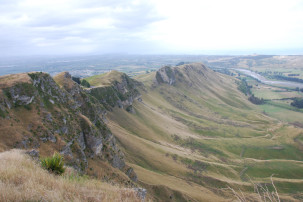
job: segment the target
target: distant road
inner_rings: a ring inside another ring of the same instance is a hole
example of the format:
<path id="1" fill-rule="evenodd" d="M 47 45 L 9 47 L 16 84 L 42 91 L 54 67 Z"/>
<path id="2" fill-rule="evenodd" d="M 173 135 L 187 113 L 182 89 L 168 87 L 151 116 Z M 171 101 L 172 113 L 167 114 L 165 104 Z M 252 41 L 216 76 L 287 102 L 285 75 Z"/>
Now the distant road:
<path id="1" fill-rule="evenodd" d="M 282 86 L 284 87 L 297 88 L 295 87 L 303 88 L 303 83 L 294 82 L 284 81 L 275 81 L 266 79 L 266 78 L 259 74 L 246 69 L 233 69 L 242 73 L 248 75 L 258 80 L 262 83 L 270 85 Z"/>

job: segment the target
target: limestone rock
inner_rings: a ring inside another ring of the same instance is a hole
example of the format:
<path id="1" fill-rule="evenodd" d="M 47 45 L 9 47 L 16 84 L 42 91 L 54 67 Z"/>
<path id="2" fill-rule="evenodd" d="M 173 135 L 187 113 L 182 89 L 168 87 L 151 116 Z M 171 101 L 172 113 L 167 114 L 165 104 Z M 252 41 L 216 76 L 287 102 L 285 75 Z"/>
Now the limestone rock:
<path id="1" fill-rule="evenodd" d="M 147 194 L 147 190 L 143 188 L 133 188 L 137 193 L 138 197 L 142 200 L 140 201 L 145 201 L 146 196 Z"/>
<path id="2" fill-rule="evenodd" d="M 33 158 L 35 159 L 39 159 L 40 155 L 39 156 L 39 151 L 38 151 L 34 149 L 30 150 L 25 153 L 27 154 Z"/>
<path id="3" fill-rule="evenodd" d="M 170 66 L 165 66 L 161 68 L 156 72 L 156 77 L 154 83 L 157 84 L 166 83 L 170 85 L 174 85 L 176 80 L 175 78 L 175 74 L 173 70 Z"/>

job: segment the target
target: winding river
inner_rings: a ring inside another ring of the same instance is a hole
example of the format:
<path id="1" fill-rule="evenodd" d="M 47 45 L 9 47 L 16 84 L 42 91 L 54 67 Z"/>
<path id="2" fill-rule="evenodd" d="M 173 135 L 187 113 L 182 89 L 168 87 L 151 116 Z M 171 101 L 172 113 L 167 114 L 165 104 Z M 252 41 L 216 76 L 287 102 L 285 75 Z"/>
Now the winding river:
<path id="1" fill-rule="evenodd" d="M 303 88 L 303 83 L 294 82 L 286 81 L 279 81 L 269 80 L 266 78 L 259 74 L 246 69 L 233 69 L 240 72 L 244 74 L 252 77 L 258 80 L 262 83 L 270 85 L 280 86 L 284 87 L 297 88 L 295 87 Z"/>

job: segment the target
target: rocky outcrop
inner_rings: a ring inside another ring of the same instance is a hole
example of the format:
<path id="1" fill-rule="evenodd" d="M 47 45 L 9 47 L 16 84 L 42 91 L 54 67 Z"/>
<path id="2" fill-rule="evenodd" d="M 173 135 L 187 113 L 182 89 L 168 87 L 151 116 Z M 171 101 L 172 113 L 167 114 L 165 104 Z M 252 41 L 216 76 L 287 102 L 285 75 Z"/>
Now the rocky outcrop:
<path id="1" fill-rule="evenodd" d="M 115 138 L 104 122 L 105 108 L 97 99 L 86 92 L 75 82 L 71 78 L 70 74 L 65 72 L 53 78 L 46 73 L 29 73 L 30 82 L 21 83 L 0 89 L 0 119 L 13 119 L 20 123 L 20 131 L 18 134 L 12 133 L 12 136 L 16 135 L 16 139 L 21 139 L 12 147 L 31 148 L 35 148 L 38 152 L 40 147 L 49 148 L 48 150 L 58 150 L 64 155 L 66 163 L 72 166 L 80 172 L 86 172 L 88 166 L 89 158 L 98 158 L 102 160 L 107 161 L 113 166 L 126 173 L 132 180 L 136 180 L 136 175 L 133 171 L 129 173 L 129 168 L 124 161 L 124 155 L 117 146 Z M 116 91 L 124 95 L 131 90 L 124 86 L 126 84 L 122 83 L 114 87 Z M 26 109 L 23 114 L 27 114 L 28 118 L 34 120 L 28 120 L 18 112 Z M 29 122 L 31 123 L 22 129 L 22 127 Z M 0 127 L 4 127 L 0 123 Z"/>
<path id="2" fill-rule="evenodd" d="M 134 111 L 132 107 L 134 100 L 139 99 L 140 99 L 141 96 L 139 92 L 138 88 L 143 86 L 143 84 L 130 78 L 130 77 L 125 74 L 122 74 L 119 79 L 112 81 L 110 85 L 94 87 L 95 88 L 88 89 L 85 91 L 97 99 L 106 109 L 111 110 L 112 107 L 118 106 L 120 108 L 124 108 L 129 110 L 126 110 L 133 113 Z"/>
<path id="3" fill-rule="evenodd" d="M 174 85 L 176 80 L 175 75 L 174 69 L 172 67 L 168 66 L 165 66 L 161 68 L 156 72 L 156 78 L 155 76 L 154 84 L 158 84 L 165 83 L 170 85 Z"/>
<path id="4" fill-rule="evenodd" d="M 217 76 L 213 73 L 213 71 L 202 64 L 200 63 L 193 63 L 191 64 L 185 64 L 173 67 L 167 66 L 165 66 L 161 68 L 157 71 L 153 82 L 153 86 L 155 87 L 162 84 L 166 84 L 174 86 L 178 86 L 178 83 L 182 83 L 189 87 L 198 87 L 207 84 L 205 81 L 213 79 L 218 80 Z"/>
<path id="5" fill-rule="evenodd" d="M 147 194 L 147 190 L 143 188 L 134 188 L 134 189 L 137 193 L 138 197 L 142 200 L 140 201 L 145 201 L 145 199 Z"/>

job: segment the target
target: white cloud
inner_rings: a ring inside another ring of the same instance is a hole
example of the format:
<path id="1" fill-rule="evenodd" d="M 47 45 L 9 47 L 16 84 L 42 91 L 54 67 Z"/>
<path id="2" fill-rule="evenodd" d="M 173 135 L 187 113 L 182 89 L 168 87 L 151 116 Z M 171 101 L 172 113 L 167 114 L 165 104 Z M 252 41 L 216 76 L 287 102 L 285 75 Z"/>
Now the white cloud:
<path id="1" fill-rule="evenodd" d="M 213 50 L 218 49 L 253 49 L 276 48 L 289 48 L 303 44 L 302 32 L 303 22 L 302 18 L 303 14 L 302 4 L 299 8 L 298 5 L 299 1 L 279 1 L 268 0 L 264 1 L 256 0 L 252 1 L 242 0 L 232 0 L 226 1 L 222 0 L 202 1 L 186 0 L 188 1 L 164 1 L 167 3 L 158 4 L 160 10 L 165 13 L 168 19 L 157 24 L 153 30 L 157 30 L 154 36 L 159 40 L 163 40 L 177 48 L 189 50 L 209 49 Z"/>
<path id="2" fill-rule="evenodd" d="M 101 0 L 3 0 L 0 5 L 0 54 L 57 54 L 80 53 L 111 53 L 115 52 L 144 53 L 198 53 L 207 50 L 252 50 L 277 49 L 297 49 L 303 47 L 303 3 L 299 0 L 261 0 L 200 0 Z"/>

